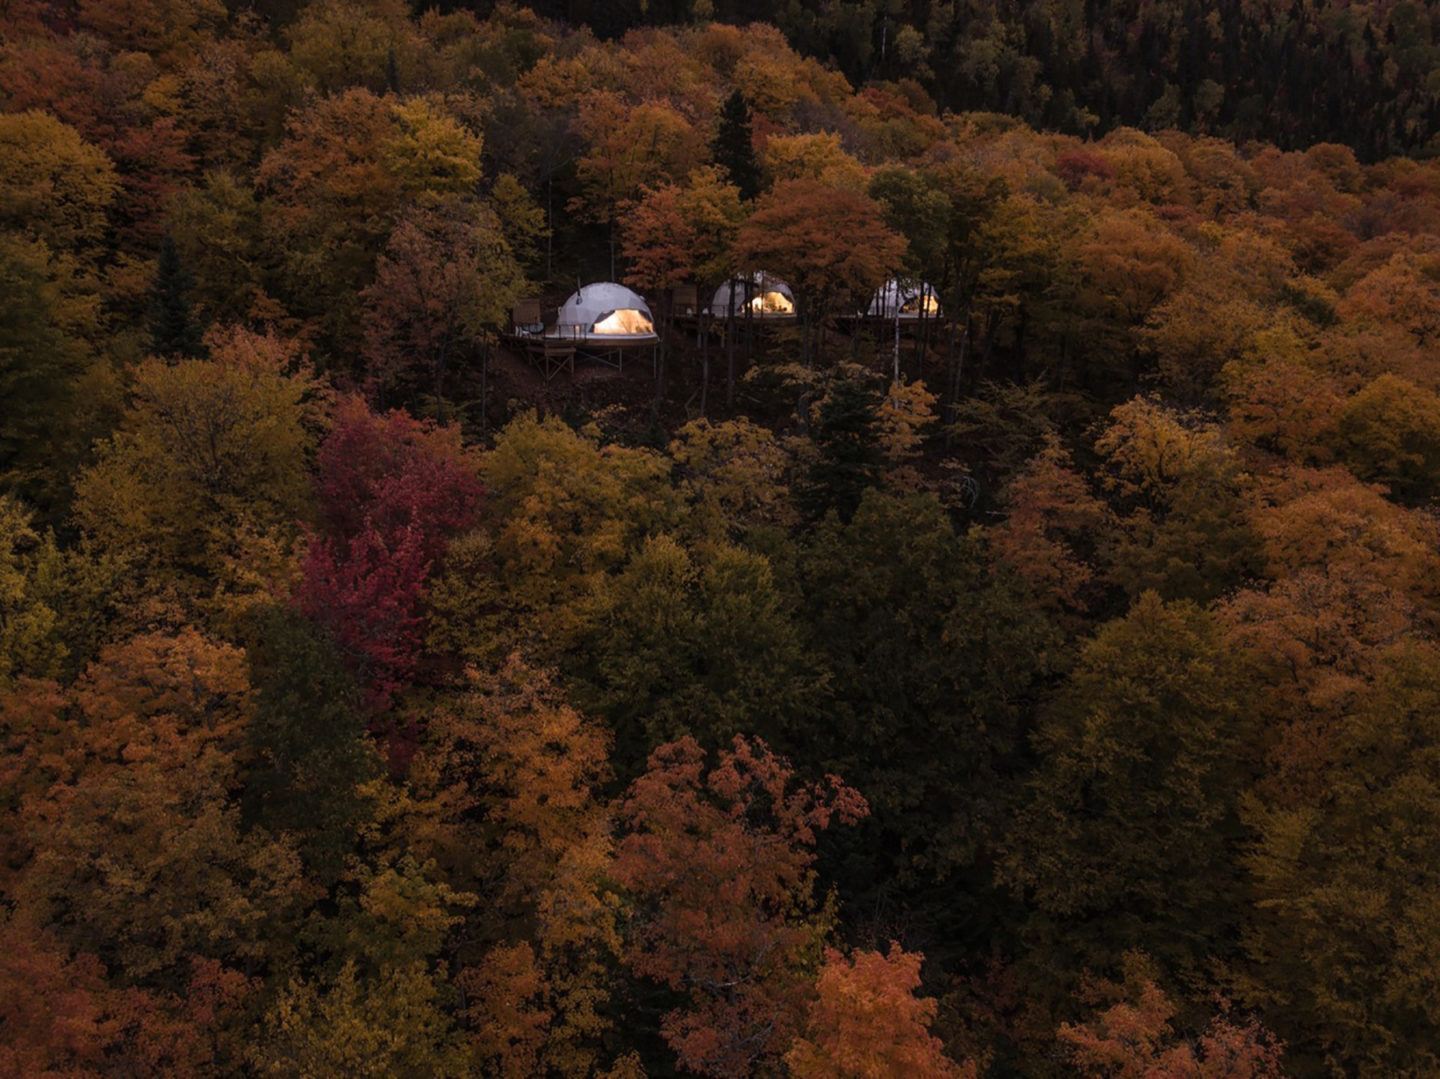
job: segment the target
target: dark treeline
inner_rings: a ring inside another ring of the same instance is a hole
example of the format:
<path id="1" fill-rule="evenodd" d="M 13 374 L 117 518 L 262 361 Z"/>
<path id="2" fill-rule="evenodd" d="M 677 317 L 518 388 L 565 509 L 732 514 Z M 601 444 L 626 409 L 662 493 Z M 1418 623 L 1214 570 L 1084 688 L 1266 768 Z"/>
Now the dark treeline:
<path id="1" fill-rule="evenodd" d="M 1104 132 L 1118 125 L 1183 129 L 1298 148 L 1326 140 L 1348 144 L 1367 161 L 1398 153 L 1433 152 L 1440 106 L 1440 4 L 1409 1 L 1356 4 L 1333 0 L 1102 2 L 1091 0 L 933 3 L 874 0 L 828 4 L 760 4 L 727 0 L 633 3 L 554 0 L 527 5 L 544 14 L 592 26 L 600 34 L 614 37 L 633 27 L 687 22 L 696 17 L 775 23 L 799 51 L 833 61 L 853 80 L 915 78 L 946 108 L 995 111 L 1021 116 L 1031 124 L 1079 134 Z"/>

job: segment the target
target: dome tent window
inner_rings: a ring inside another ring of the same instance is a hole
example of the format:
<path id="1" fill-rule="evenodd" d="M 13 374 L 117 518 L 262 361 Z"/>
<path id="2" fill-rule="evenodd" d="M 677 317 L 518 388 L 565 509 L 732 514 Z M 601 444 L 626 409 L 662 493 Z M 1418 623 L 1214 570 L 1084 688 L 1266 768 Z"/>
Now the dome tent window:
<path id="1" fill-rule="evenodd" d="M 756 272 L 748 278 L 740 277 L 733 278 L 718 288 L 713 296 L 709 310 L 712 317 L 727 318 L 733 314 L 738 317 L 745 317 L 747 304 L 751 318 L 778 319 L 795 317 L 795 301 L 793 293 L 786 283 L 768 273 Z"/>
<path id="2" fill-rule="evenodd" d="M 625 286 L 611 282 L 601 282 L 583 286 L 566 300 L 559 309 L 556 323 L 550 335 L 577 341 L 603 342 L 608 345 L 653 344 L 658 340 L 651 311 L 643 298 Z"/>
<path id="3" fill-rule="evenodd" d="M 764 314 L 792 314 L 794 310 L 794 303 L 782 293 L 772 290 L 751 298 L 750 307 L 754 312 Z"/>
<path id="4" fill-rule="evenodd" d="M 865 313 L 867 317 L 905 321 L 924 319 L 935 319 L 941 317 L 942 311 L 935 289 L 929 283 L 892 278 L 875 293 Z"/>
<path id="5" fill-rule="evenodd" d="M 922 293 L 918 292 L 914 295 L 905 299 L 901 307 L 901 314 L 909 314 L 918 315 L 922 313 L 932 317 L 938 314 L 940 309 L 938 300 L 933 294 L 927 290 Z"/>
<path id="6" fill-rule="evenodd" d="M 653 324 L 647 315 L 636 309 L 622 309 L 611 312 L 594 324 L 593 331 L 598 334 L 610 335 L 614 334 L 623 335 L 648 334 L 653 332 Z"/>

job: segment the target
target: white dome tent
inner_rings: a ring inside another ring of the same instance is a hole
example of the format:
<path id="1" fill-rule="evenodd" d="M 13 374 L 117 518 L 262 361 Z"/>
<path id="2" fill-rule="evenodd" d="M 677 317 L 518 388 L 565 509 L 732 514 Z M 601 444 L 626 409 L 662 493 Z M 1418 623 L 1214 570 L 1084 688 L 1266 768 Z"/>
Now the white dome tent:
<path id="1" fill-rule="evenodd" d="M 735 317 L 745 317 L 746 297 L 749 296 L 749 317 L 769 320 L 793 318 L 795 314 L 795 299 L 790 287 L 778 278 L 762 271 L 751 274 L 749 278 L 739 277 L 732 278 L 717 289 L 708 308 L 711 317 L 730 318 L 732 308 Z"/>
<path id="2" fill-rule="evenodd" d="M 545 335 L 571 341 L 616 347 L 634 344 L 655 344 L 658 340 L 651 312 L 643 298 L 625 286 L 611 282 L 600 282 L 583 286 L 559 307 L 555 326 Z"/>
<path id="3" fill-rule="evenodd" d="M 928 283 L 892 278 L 876 291 L 866 312 L 866 317 L 905 322 L 939 318 L 943 314 L 935 289 Z"/>

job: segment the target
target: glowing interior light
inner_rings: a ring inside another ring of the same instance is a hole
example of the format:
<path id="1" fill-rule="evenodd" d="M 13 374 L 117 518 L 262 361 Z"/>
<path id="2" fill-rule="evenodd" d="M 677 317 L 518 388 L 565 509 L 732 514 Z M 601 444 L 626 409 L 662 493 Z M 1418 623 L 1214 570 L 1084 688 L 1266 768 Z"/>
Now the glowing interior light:
<path id="1" fill-rule="evenodd" d="M 750 301 L 750 307 L 753 312 L 763 314 L 794 314 L 794 304 L 788 297 L 777 291 L 772 290 L 753 297 Z"/>
<path id="2" fill-rule="evenodd" d="M 902 313 L 913 314 L 923 312 L 928 315 L 937 315 L 940 309 L 938 300 L 933 294 L 927 291 L 922 295 L 909 296 L 902 307 Z"/>
<path id="3" fill-rule="evenodd" d="M 640 335 L 653 333 L 653 323 L 643 312 L 633 309 L 620 309 L 610 313 L 595 323 L 593 329 L 595 334 L 618 335 Z"/>

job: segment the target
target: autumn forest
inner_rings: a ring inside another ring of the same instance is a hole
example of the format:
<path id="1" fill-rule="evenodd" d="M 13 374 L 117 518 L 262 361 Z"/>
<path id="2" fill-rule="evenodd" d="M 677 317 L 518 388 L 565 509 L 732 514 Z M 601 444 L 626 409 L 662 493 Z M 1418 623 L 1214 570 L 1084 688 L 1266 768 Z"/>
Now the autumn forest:
<path id="1" fill-rule="evenodd" d="M 1440 1075 L 1440 9 L 1417 0 L 1115 0 L 553 3 L 362 0 L 0 0 L 0 1079 L 178 1076 L 823 1079 L 1423 1077 Z"/>

